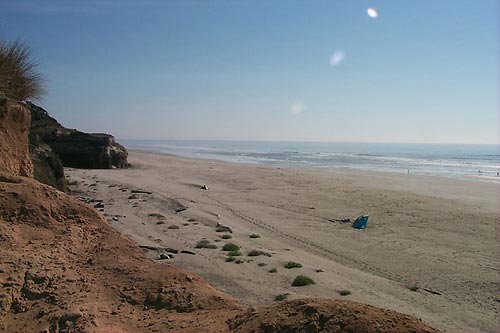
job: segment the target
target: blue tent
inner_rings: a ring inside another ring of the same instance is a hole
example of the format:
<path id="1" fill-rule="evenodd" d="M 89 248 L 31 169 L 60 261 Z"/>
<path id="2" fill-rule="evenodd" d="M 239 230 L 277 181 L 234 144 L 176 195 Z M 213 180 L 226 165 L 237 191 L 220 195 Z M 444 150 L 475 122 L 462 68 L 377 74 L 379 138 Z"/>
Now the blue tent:
<path id="1" fill-rule="evenodd" d="M 361 215 L 353 222 L 352 227 L 354 228 L 361 229 L 365 229 L 368 221 L 369 216 L 367 215 Z"/>

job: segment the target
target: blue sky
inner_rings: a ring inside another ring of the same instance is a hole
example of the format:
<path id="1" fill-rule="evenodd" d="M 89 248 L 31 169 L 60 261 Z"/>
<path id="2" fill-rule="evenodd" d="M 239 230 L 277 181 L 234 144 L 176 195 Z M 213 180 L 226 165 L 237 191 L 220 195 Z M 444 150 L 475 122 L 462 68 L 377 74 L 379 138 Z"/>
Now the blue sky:
<path id="1" fill-rule="evenodd" d="M 164 139 L 212 139 L 448 143 L 498 143 L 499 129 L 498 0 L 411 0 L 247 1 L 222 0 L 178 1 L 131 0 L 46 1 L 0 0 L 0 39 L 22 38 L 33 45 L 33 56 L 39 60 L 40 70 L 47 76 L 48 94 L 41 104 L 65 126 L 93 132 L 108 132 L 119 138 Z M 335 52 L 344 56 L 336 66 L 331 66 L 330 59 Z M 366 10 L 371 7 L 379 12 L 378 18 L 369 18 Z"/>

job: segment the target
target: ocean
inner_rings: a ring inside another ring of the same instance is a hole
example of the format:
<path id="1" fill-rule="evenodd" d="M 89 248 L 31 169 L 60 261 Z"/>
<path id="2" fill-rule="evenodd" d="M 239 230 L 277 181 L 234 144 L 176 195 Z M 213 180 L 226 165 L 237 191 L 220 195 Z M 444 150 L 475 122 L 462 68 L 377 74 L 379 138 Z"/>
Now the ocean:
<path id="1" fill-rule="evenodd" d="M 234 141 L 165 140 L 119 140 L 127 149 L 189 157 L 211 159 L 236 163 L 245 163 L 322 168 L 347 168 L 365 170 L 433 175 L 462 178 L 472 176 L 482 177 L 486 180 L 496 180 L 500 167 L 499 147 L 495 145 L 424 144 L 372 143 L 293 142 Z"/>

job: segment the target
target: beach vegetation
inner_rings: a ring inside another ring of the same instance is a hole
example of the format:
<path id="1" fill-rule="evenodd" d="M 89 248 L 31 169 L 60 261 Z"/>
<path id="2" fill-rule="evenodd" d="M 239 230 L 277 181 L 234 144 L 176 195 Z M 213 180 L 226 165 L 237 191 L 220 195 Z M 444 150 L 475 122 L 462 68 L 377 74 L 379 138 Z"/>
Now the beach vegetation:
<path id="1" fill-rule="evenodd" d="M 259 265 L 257 266 L 263 267 L 261 266 L 266 266 L 267 264 L 263 262 L 261 262 L 257 264 Z"/>
<path id="2" fill-rule="evenodd" d="M 241 259 L 237 259 L 235 262 L 235 264 L 240 264 L 245 262 Z"/>
<path id="3" fill-rule="evenodd" d="M 262 255 L 270 257 L 273 256 L 269 253 L 261 250 L 253 250 L 248 253 L 248 256 L 258 256 Z"/>
<path id="4" fill-rule="evenodd" d="M 343 296 L 347 296 L 351 294 L 351 291 L 347 290 L 341 290 L 337 293 L 339 293 L 339 295 Z"/>
<path id="5" fill-rule="evenodd" d="M 268 272 L 271 273 L 277 273 L 277 269 L 275 268 L 270 269 Z"/>
<path id="6" fill-rule="evenodd" d="M 225 251 L 239 251 L 240 249 L 241 248 L 237 245 L 233 243 L 227 243 L 223 246 L 222 250 Z"/>
<path id="7" fill-rule="evenodd" d="M 130 200 L 137 199 L 137 195 L 133 194 L 132 194 L 127 198 Z"/>
<path id="8" fill-rule="evenodd" d="M 260 235 L 256 234 L 252 234 L 248 237 L 251 238 L 260 238 Z"/>
<path id="9" fill-rule="evenodd" d="M 294 280 L 292 283 L 292 286 L 297 287 L 305 286 L 313 284 L 315 284 L 315 282 L 310 278 L 306 276 L 302 275 L 298 275 Z"/>
<path id="10" fill-rule="evenodd" d="M 278 295 L 275 297 L 275 301 L 283 301 L 287 299 L 290 294 L 289 293 L 286 293 Z"/>
<path id="11" fill-rule="evenodd" d="M 179 226 L 175 225 L 171 225 L 166 229 L 179 229 Z"/>
<path id="12" fill-rule="evenodd" d="M 46 92 L 45 85 L 45 80 L 42 74 L 37 71 L 37 62 L 32 59 L 31 54 L 31 47 L 26 43 L 20 40 L 15 40 L 11 42 L 0 41 L 0 90 L 8 97 L 19 101 L 32 100 L 40 100 Z"/>
<path id="13" fill-rule="evenodd" d="M 226 258 L 225 261 L 228 262 L 232 262 L 236 260 L 236 258 L 232 256 L 230 256 Z"/>
<path id="14" fill-rule="evenodd" d="M 241 256 L 241 252 L 237 250 L 235 251 L 230 251 L 228 252 L 228 256 Z"/>
<path id="15" fill-rule="evenodd" d="M 231 239 L 232 237 L 232 236 L 228 234 L 225 234 L 220 238 L 225 239 Z"/>
<path id="16" fill-rule="evenodd" d="M 301 264 L 293 261 L 288 261 L 290 262 L 285 263 L 284 267 L 288 269 L 299 268 L 303 267 L 302 266 Z"/>

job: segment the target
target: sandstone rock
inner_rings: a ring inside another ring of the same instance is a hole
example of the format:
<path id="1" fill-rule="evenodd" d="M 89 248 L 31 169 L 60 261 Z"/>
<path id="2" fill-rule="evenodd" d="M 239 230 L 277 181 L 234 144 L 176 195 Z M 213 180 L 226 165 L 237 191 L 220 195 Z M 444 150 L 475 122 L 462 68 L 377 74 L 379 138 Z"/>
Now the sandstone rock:
<path id="1" fill-rule="evenodd" d="M 33 177 L 33 167 L 28 150 L 28 136 L 31 119 L 29 110 L 23 103 L 17 102 L 7 97 L 0 91 L 0 171 L 4 171 L 12 175 L 29 177 Z"/>

